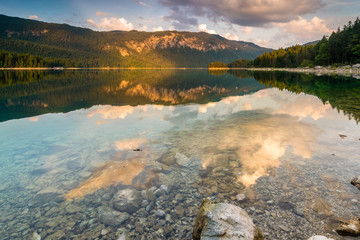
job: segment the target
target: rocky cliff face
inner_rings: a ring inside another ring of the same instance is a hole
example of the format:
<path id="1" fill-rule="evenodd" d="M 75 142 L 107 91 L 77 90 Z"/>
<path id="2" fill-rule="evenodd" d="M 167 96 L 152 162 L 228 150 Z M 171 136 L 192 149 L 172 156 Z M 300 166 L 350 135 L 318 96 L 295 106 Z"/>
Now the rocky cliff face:
<path id="1" fill-rule="evenodd" d="M 207 42 L 197 37 L 187 37 L 179 33 L 168 32 L 168 34 L 161 36 L 152 35 L 148 37 L 142 41 L 137 41 L 133 40 L 122 42 L 116 42 L 106 43 L 103 50 L 116 50 L 123 56 L 127 56 L 131 55 L 135 53 L 145 53 L 151 50 L 161 49 L 176 48 L 187 48 L 203 52 L 223 50 L 227 49 L 238 50 L 238 48 L 235 48 L 228 44 L 219 42 Z"/>

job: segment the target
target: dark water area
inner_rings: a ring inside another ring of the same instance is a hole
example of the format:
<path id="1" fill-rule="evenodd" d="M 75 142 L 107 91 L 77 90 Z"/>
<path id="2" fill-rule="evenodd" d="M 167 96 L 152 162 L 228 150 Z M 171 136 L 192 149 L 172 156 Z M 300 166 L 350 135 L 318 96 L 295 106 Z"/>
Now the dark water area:
<path id="1" fill-rule="evenodd" d="M 90 239 L 191 239 L 195 216 L 203 198 L 235 204 L 246 210 L 267 239 L 306 239 L 314 235 L 326 235 L 336 239 L 352 239 L 339 236 L 334 230 L 341 220 L 360 215 L 359 190 L 349 183 L 360 171 L 360 81 L 352 78 L 308 75 L 282 72 L 251 72 L 247 71 L 209 72 L 205 70 L 67 70 L 63 71 L 0 71 L 0 239 Z M 127 204 L 119 203 L 119 195 L 128 200 Z"/>

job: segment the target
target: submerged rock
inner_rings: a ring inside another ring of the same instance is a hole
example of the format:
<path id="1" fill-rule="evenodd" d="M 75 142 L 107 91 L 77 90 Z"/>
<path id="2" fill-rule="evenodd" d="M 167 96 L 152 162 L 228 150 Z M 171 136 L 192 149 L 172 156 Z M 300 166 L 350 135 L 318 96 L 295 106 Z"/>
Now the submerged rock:
<path id="1" fill-rule="evenodd" d="M 339 234 L 345 236 L 359 236 L 360 234 L 360 217 L 356 217 L 358 218 L 354 218 L 347 222 L 346 222 L 337 228 L 336 231 Z"/>
<path id="2" fill-rule="evenodd" d="M 33 240 L 41 240 L 41 236 L 36 232 L 34 232 L 31 237 L 30 239 Z"/>
<path id="3" fill-rule="evenodd" d="M 181 153 L 177 152 L 175 155 L 175 159 L 177 164 L 184 167 L 188 167 L 191 163 L 191 161 L 188 157 Z"/>
<path id="4" fill-rule="evenodd" d="M 243 201 L 245 199 L 245 195 L 243 194 L 238 194 L 237 193 L 236 198 L 238 201 Z"/>
<path id="5" fill-rule="evenodd" d="M 351 184 L 355 186 L 360 190 L 360 176 L 358 177 L 356 177 L 351 180 Z"/>
<path id="6" fill-rule="evenodd" d="M 224 203 L 213 203 L 205 198 L 201 205 L 200 209 L 196 218 L 193 235 L 193 239 L 196 240 L 202 239 L 203 240 L 227 239 L 250 240 L 259 240 L 264 238 L 249 216 L 243 209 L 232 204 Z"/>
<path id="7" fill-rule="evenodd" d="M 309 240 L 334 240 L 332 238 L 328 238 L 324 236 L 318 235 L 314 236 L 313 236 L 308 239 Z"/>
<path id="8" fill-rule="evenodd" d="M 118 226 L 120 225 L 130 217 L 128 213 L 119 212 L 108 207 L 100 207 L 99 210 L 99 221 L 107 225 L 114 226 Z"/>
<path id="9" fill-rule="evenodd" d="M 113 207 L 118 210 L 121 211 L 125 212 L 132 213 L 137 211 L 141 205 L 142 200 L 140 192 L 136 190 L 132 189 L 125 189 L 117 192 L 114 197 L 112 201 L 113 203 Z"/>

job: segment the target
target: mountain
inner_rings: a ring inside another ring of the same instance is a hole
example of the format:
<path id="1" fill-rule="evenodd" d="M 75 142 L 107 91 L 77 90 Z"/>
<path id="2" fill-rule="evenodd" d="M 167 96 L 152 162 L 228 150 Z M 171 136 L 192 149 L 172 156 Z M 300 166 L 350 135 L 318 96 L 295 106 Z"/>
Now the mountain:
<path id="1" fill-rule="evenodd" d="M 306 43 L 301 46 L 304 46 L 315 45 L 321 40 L 316 40 L 314 41 L 313 41 Z"/>
<path id="2" fill-rule="evenodd" d="M 155 32 L 121 31 L 99 32 L 85 28 L 75 27 L 65 24 L 57 24 L 0 15 L 0 50 L 23 54 L 27 53 L 47 59 L 60 59 L 70 61 L 70 65 L 81 67 L 98 67 L 102 66 L 119 67 L 206 67 L 210 62 L 217 61 L 230 62 L 239 58 L 252 59 L 270 49 L 260 47 L 252 43 L 240 41 L 230 41 L 218 35 L 203 33 L 169 31 Z"/>

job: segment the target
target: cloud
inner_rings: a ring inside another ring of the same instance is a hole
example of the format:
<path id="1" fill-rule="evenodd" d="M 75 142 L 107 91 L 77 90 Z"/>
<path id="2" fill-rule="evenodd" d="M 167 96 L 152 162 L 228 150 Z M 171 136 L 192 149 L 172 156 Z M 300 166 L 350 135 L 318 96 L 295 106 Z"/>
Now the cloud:
<path id="1" fill-rule="evenodd" d="M 141 25 L 140 23 L 138 30 L 141 31 L 147 31 L 148 28 L 147 25 Z"/>
<path id="2" fill-rule="evenodd" d="M 248 27 L 248 26 L 244 28 L 243 28 L 242 32 L 246 34 L 250 34 L 252 32 L 253 28 L 252 27 Z"/>
<path id="3" fill-rule="evenodd" d="M 91 19 L 88 19 L 85 21 L 93 27 L 98 29 L 113 30 L 122 30 L 126 31 L 133 30 L 134 28 L 133 24 L 129 22 L 124 18 L 116 18 L 114 17 L 108 18 L 104 17 L 106 18 L 102 18 L 100 23 L 96 23 L 95 21 Z"/>
<path id="4" fill-rule="evenodd" d="M 238 36 L 235 34 L 229 33 L 227 33 L 223 36 L 227 39 L 230 40 L 239 41 L 240 40 Z"/>
<path id="5" fill-rule="evenodd" d="M 38 16 L 34 15 L 31 15 L 27 18 L 35 20 L 39 20 L 40 18 Z"/>
<path id="6" fill-rule="evenodd" d="M 149 5 L 141 1 L 137 0 L 132 0 L 135 2 L 139 4 L 140 5 L 144 6 L 145 7 L 149 7 Z"/>
<path id="7" fill-rule="evenodd" d="M 183 30 L 188 29 L 192 26 L 194 26 L 198 25 L 198 22 L 196 18 L 190 17 L 187 16 L 186 11 L 181 9 L 177 7 L 173 7 L 175 8 L 172 8 L 169 16 L 164 16 L 161 18 L 165 21 L 172 21 L 173 28 L 174 27 L 179 30 Z"/>
<path id="8" fill-rule="evenodd" d="M 262 47 L 267 47 L 271 46 L 268 44 L 271 43 L 267 40 L 261 39 L 256 39 L 255 38 L 254 43 Z"/>
<path id="9" fill-rule="evenodd" d="M 183 19 L 189 18 L 189 15 L 204 16 L 214 21 L 224 21 L 243 26 L 253 26 L 262 27 L 266 26 L 270 23 L 284 23 L 296 19 L 300 16 L 311 13 L 313 13 L 325 6 L 322 0 L 239 0 L 188 0 L 184 1 L 172 0 L 160 0 L 159 2 L 165 6 L 169 7 L 173 10 L 168 17 L 181 23 Z M 174 9 L 176 9 L 179 14 L 174 14 Z"/>
<path id="10" fill-rule="evenodd" d="M 160 26 L 156 28 L 152 28 L 153 33 L 154 32 L 159 31 L 164 31 L 164 29 Z"/>
<path id="11" fill-rule="evenodd" d="M 305 40 L 307 41 L 319 39 L 324 35 L 326 35 L 331 34 L 332 30 L 328 28 L 326 23 L 325 20 L 319 18 L 315 16 L 310 20 L 309 21 L 301 17 L 298 17 L 298 18 L 287 23 L 279 23 L 275 25 L 282 31 L 282 37 L 285 37 L 291 35 L 295 36 L 297 39 L 301 40 Z"/>
<path id="12" fill-rule="evenodd" d="M 101 12 L 102 11 L 98 11 L 97 10 L 96 15 L 99 16 L 103 17 L 111 15 L 111 13 Z"/>
<path id="13" fill-rule="evenodd" d="M 211 30 L 207 29 L 207 25 L 205 24 L 199 24 L 198 26 L 198 30 L 202 32 L 205 32 L 211 34 L 216 34 L 215 30 Z"/>

